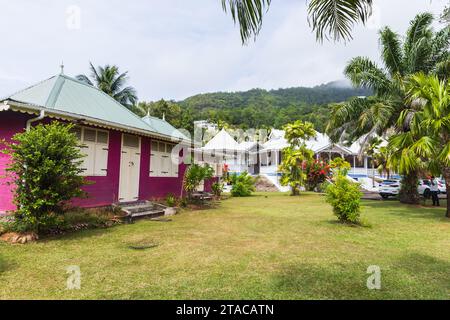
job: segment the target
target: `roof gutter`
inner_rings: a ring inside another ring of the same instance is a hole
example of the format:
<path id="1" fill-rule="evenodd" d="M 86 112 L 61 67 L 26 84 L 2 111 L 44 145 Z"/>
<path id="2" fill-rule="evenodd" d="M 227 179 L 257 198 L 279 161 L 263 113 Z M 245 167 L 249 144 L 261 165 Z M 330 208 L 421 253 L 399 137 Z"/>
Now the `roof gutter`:
<path id="1" fill-rule="evenodd" d="M 26 130 L 27 132 L 30 131 L 31 127 L 31 124 L 38 121 L 43 120 L 45 116 L 45 110 L 41 110 L 39 116 L 35 118 L 29 119 L 26 123 Z"/>
<path id="2" fill-rule="evenodd" d="M 94 118 L 84 116 L 57 110 L 51 110 L 39 106 L 31 105 L 15 101 L 8 101 L 10 105 L 8 105 L 8 111 L 13 106 L 23 110 L 23 109 L 28 110 L 34 112 L 44 112 L 46 116 L 51 116 L 65 118 L 69 120 L 75 120 L 84 121 L 96 125 L 103 126 L 107 126 L 118 129 L 124 131 L 136 133 L 141 135 L 153 137 L 167 140 L 171 140 L 174 142 L 185 143 L 191 145 L 192 143 L 190 140 L 178 139 L 160 134 L 136 128 L 132 128 L 115 123 L 110 122 L 101 120 Z"/>

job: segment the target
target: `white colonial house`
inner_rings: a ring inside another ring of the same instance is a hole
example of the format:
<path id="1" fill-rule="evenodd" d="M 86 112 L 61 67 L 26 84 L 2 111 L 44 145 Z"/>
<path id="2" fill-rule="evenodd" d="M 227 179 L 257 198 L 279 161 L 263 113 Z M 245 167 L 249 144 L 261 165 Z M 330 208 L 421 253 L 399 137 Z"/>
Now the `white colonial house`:
<path id="1" fill-rule="evenodd" d="M 201 155 L 203 161 L 212 164 L 217 168 L 222 168 L 226 164 L 230 173 L 241 173 L 246 171 L 253 175 L 262 175 L 266 177 L 278 186 L 280 175 L 278 172 L 278 168 L 282 161 L 283 157 L 283 149 L 289 145 L 284 136 L 284 131 L 273 129 L 266 142 L 262 143 L 253 141 L 248 141 L 239 143 L 225 130 L 223 129 L 215 136 L 203 147 L 199 149 L 197 153 Z M 351 164 L 352 168 L 348 175 L 356 180 L 362 181 L 379 174 L 372 167 L 372 159 L 362 152 L 360 142 L 356 142 L 349 146 L 333 143 L 327 135 L 317 132 L 316 137 L 306 142 L 307 147 L 313 151 L 317 159 L 326 161 L 341 157 Z"/>

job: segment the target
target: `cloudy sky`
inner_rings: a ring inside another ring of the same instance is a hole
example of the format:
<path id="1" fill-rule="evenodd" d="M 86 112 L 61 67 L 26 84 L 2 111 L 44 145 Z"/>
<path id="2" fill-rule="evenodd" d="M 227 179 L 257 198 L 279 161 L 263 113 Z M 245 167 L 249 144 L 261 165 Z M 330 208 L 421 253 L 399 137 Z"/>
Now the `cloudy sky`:
<path id="1" fill-rule="evenodd" d="M 363 55 L 379 59 L 377 31 L 381 26 L 390 25 L 394 30 L 403 33 L 416 13 L 426 11 L 438 14 L 449 0 L 376 0 L 374 16 L 367 27 L 357 27 L 354 31 L 354 40 L 348 44 L 317 43 L 307 23 L 305 0 L 275 0 L 265 18 L 263 29 L 256 42 L 251 42 L 245 46 L 241 45 L 238 28 L 234 26 L 230 16 L 223 14 L 220 0 L 33 0 L 0 0 L 0 29 L 2 44 L 0 51 L 0 97 L 58 73 L 60 63 L 64 61 L 65 73 L 73 76 L 80 73 L 87 73 L 89 60 L 96 65 L 117 64 L 122 71 L 129 70 L 130 84 L 137 88 L 140 100 L 171 99 L 182 99 L 198 93 L 217 91 L 232 91 L 245 90 L 257 87 L 269 89 L 299 86 L 312 86 L 343 78 L 342 71 L 347 61 L 354 56 Z"/>

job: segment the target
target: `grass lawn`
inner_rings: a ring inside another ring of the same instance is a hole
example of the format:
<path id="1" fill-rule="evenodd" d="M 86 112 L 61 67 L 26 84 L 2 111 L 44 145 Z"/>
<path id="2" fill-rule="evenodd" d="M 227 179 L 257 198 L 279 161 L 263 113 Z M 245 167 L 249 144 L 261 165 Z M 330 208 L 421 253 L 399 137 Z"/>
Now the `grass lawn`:
<path id="1" fill-rule="evenodd" d="M 397 201 L 364 201 L 363 217 L 372 227 L 350 227 L 336 223 L 331 210 L 321 195 L 305 194 L 298 198 L 280 194 L 259 194 L 250 198 L 232 199 L 221 202 L 216 209 L 186 212 L 174 217 L 172 222 L 155 222 L 143 220 L 131 225 L 124 225 L 108 229 L 84 231 L 23 246 L 0 243 L 0 299 L 24 298 L 61 299 L 305 299 L 450 299 L 450 219 L 444 218 L 444 209 L 400 205 Z M 82 290 L 66 291 L 66 268 L 71 265 L 79 265 L 82 273 Z M 382 272 L 382 290 L 368 290 L 366 285 L 368 265 L 379 265 Z M 129 247 L 155 243 L 159 246 L 138 251 Z"/>

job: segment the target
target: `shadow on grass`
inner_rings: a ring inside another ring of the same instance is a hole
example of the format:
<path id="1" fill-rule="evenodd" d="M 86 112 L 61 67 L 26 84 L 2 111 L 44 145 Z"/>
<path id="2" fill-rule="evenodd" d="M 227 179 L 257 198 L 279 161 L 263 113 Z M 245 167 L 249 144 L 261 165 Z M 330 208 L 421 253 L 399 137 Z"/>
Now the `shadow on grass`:
<path id="1" fill-rule="evenodd" d="M 363 208 L 367 208 L 375 210 L 382 211 L 386 214 L 390 214 L 403 217 L 410 218 L 416 218 L 437 220 L 450 223 L 450 219 L 445 217 L 445 206 L 437 207 L 426 207 L 422 205 L 411 205 L 403 204 L 399 202 L 385 201 L 364 201 L 362 204 Z"/>
<path id="2" fill-rule="evenodd" d="M 380 264 L 382 281 L 382 290 L 369 290 L 366 285 L 369 275 L 366 269 L 374 262 L 360 263 L 347 263 L 322 265 L 305 263 L 294 265 L 286 265 L 273 279 L 276 291 L 281 295 L 295 299 L 415 299 L 448 299 L 450 292 L 450 283 L 449 278 L 450 262 L 421 254 L 413 253 L 402 256 L 386 265 Z"/>

